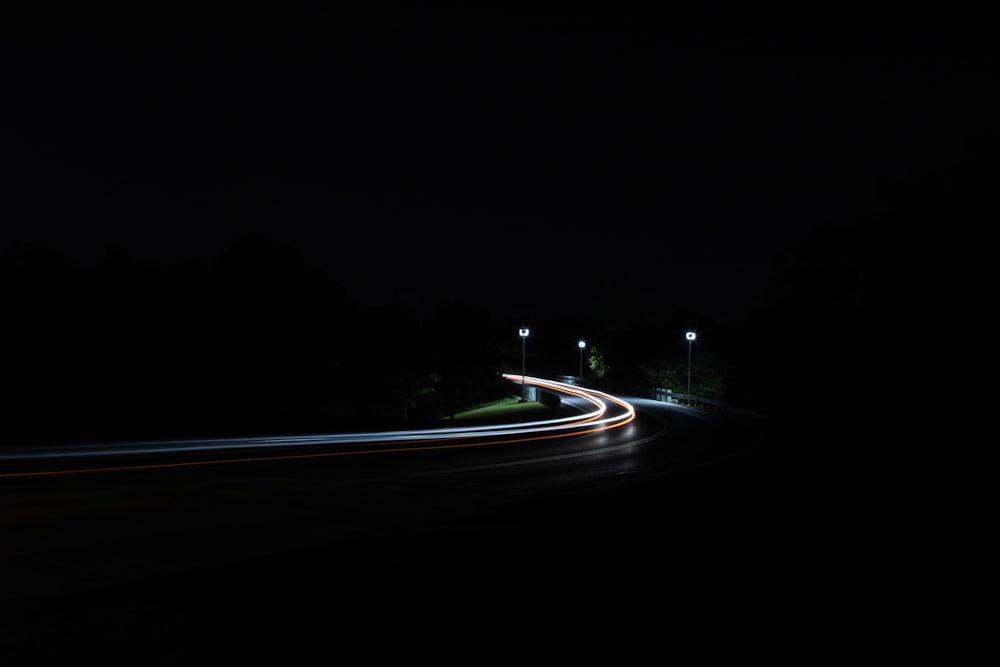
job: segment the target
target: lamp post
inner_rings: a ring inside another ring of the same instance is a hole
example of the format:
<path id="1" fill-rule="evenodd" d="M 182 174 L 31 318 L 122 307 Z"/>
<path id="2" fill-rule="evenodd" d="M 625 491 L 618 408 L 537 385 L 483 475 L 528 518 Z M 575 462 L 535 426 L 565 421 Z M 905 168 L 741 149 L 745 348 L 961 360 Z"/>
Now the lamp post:
<path id="1" fill-rule="evenodd" d="M 687 392 L 690 396 L 691 390 L 691 349 L 693 341 L 696 339 L 696 333 L 692 331 L 688 331 L 686 334 L 686 338 L 688 342 L 689 353 L 688 356 L 688 383 Z"/>
<path id="2" fill-rule="evenodd" d="M 519 333 L 522 339 L 522 385 L 520 402 L 526 402 L 525 393 L 525 345 L 526 339 L 529 334 L 529 328 L 520 328 Z"/>
<path id="3" fill-rule="evenodd" d="M 586 345 L 585 341 L 581 339 L 578 343 L 579 353 L 579 377 L 581 381 L 583 376 L 582 373 L 582 357 L 583 351 Z"/>

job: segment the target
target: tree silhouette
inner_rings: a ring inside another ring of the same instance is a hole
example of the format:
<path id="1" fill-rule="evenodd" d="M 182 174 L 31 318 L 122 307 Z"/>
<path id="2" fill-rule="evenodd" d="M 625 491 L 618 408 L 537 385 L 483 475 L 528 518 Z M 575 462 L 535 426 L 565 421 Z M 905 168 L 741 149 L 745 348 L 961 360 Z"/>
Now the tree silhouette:
<path id="1" fill-rule="evenodd" d="M 851 445 L 907 451 L 926 447 L 965 452 L 975 447 L 970 440 L 951 436 L 956 424 L 971 425 L 982 406 L 981 371 L 993 350 L 990 305 L 995 299 L 997 285 L 993 259 L 980 239 L 982 220 L 996 218 L 996 204 L 987 179 L 989 159 L 971 159 L 941 172 L 931 172 L 882 195 L 880 204 L 859 213 L 856 219 L 826 228 L 780 255 L 777 276 L 766 305 L 750 325 L 754 346 L 760 349 L 755 370 L 759 391 L 781 399 L 774 404 L 790 415 L 827 423 L 832 446 L 833 430 L 855 429 L 865 435 L 840 441 Z M 944 401 L 958 412 L 950 418 L 927 419 L 926 400 Z M 969 358 L 981 358 L 982 362 L 962 363 Z"/>

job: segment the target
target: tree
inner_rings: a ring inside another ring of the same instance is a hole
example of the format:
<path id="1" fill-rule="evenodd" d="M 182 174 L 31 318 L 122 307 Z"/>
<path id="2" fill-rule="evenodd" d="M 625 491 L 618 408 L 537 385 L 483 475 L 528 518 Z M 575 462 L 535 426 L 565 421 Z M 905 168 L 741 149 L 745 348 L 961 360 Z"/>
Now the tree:
<path id="1" fill-rule="evenodd" d="M 693 358 L 691 368 L 691 393 L 698 396 L 720 400 L 725 397 L 727 386 L 727 368 L 720 355 L 714 352 L 705 352 Z M 688 369 L 687 360 L 660 358 L 654 362 L 640 365 L 640 372 L 645 381 L 654 387 L 667 389 L 681 393 L 687 393 Z"/>
<path id="2" fill-rule="evenodd" d="M 600 347 L 596 345 L 592 345 L 587 356 L 587 364 L 588 368 L 596 379 L 600 380 L 604 379 L 607 373 L 610 368 Z"/>
<path id="3" fill-rule="evenodd" d="M 639 370 L 645 382 L 654 387 L 667 389 L 678 392 L 686 390 L 687 372 L 686 362 L 662 358 L 650 363 L 640 365 Z"/>

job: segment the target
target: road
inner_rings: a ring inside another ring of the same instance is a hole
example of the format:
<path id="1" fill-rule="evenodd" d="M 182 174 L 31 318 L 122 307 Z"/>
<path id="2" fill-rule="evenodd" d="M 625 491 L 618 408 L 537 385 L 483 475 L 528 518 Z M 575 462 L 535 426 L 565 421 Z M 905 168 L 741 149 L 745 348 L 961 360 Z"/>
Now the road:
<path id="1" fill-rule="evenodd" d="M 367 434 L 163 441 L 39 449 L 31 456 L 6 453 L 1 517 L 6 534 L 7 594 L 32 596 L 91 590 L 167 571 L 230 564 L 243 558 L 312 547 L 316 542 L 340 536 L 411 534 L 424 531 L 479 530 L 481 517 L 501 514 L 528 501 L 561 496 L 574 497 L 711 460 L 721 454 L 692 445 L 686 435 L 711 428 L 724 417 L 673 405 L 635 399 L 642 409 L 599 393 L 560 385 L 565 403 L 576 403 L 580 416 L 527 424 Z M 57 567 L 48 565 L 54 554 L 73 554 Z"/>
<path id="2" fill-rule="evenodd" d="M 760 622 L 762 605 L 779 605 L 783 629 L 810 622 L 879 581 L 877 600 L 898 611 L 928 591 L 909 585 L 927 570 L 907 569 L 904 578 L 881 578 L 913 545 L 873 534 L 884 529 L 869 522 L 857 533 L 809 524 L 804 508 L 815 499 L 791 493 L 811 481 L 788 484 L 786 452 L 768 448 L 769 431 L 756 421 L 627 397 L 593 419 L 612 420 L 597 429 L 575 422 L 559 438 L 551 431 L 512 434 L 518 425 L 489 436 L 487 446 L 456 446 L 485 441 L 479 435 L 377 453 L 305 457 L 301 448 L 258 447 L 268 462 L 245 455 L 190 466 L 158 453 L 137 454 L 148 465 L 98 473 L 4 479 L 0 518 L 3 534 L 5 664 L 46 664 L 87 654 L 153 664 L 192 664 L 211 654 L 225 661 L 266 658 L 300 663 L 327 649 L 359 659 L 517 659 L 529 650 L 558 651 L 562 660 L 612 658 L 712 636 L 718 628 L 741 633 Z M 330 443 L 329 454 L 346 443 Z"/>
<path id="3" fill-rule="evenodd" d="M 376 444 L 332 438 L 323 443 L 255 442 L 234 450 L 215 441 L 182 448 L 133 443 L 110 448 L 51 452 L 43 458 L 5 460 L 2 503 L 4 593 L 9 629 L 19 628 L 19 644 L 26 653 L 59 651 L 117 628 L 134 642 L 148 642 L 178 622 L 189 628 L 221 622 L 210 609 L 225 610 L 226 627 L 252 609 L 267 614 L 246 596 L 287 606 L 306 589 L 366 608 L 386 596 L 396 601 L 465 595 L 452 577 L 507 563 L 505 575 L 476 580 L 484 595 L 505 593 L 503 582 L 524 581 L 542 572 L 523 559 L 571 553 L 574 542 L 591 534 L 582 517 L 563 510 L 637 480 L 688 467 L 698 459 L 698 448 L 686 435 L 706 429 L 719 417 L 693 410 L 642 400 L 638 411 L 625 402 L 591 393 L 589 398 L 564 393 L 563 400 L 579 407 L 579 416 L 558 424 L 511 425 L 450 439 L 438 433 L 405 441 L 380 436 Z M 46 627 L 64 636 L 68 644 L 45 643 Z M 588 511 L 597 526 L 602 520 L 598 512 Z"/>

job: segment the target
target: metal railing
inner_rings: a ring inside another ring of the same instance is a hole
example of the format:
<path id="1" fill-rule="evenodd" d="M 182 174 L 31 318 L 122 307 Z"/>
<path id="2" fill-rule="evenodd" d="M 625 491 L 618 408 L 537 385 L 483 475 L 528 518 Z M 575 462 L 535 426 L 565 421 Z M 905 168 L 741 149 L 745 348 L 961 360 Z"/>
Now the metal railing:
<path id="1" fill-rule="evenodd" d="M 697 395 L 675 392 L 670 389 L 639 386 L 618 385 L 601 381 L 589 380 L 583 380 L 575 376 L 564 376 L 555 376 L 555 380 L 569 384 L 582 385 L 610 393 L 649 399 L 706 410 L 722 412 L 735 412 L 735 409 L 726 402 Z"/>

